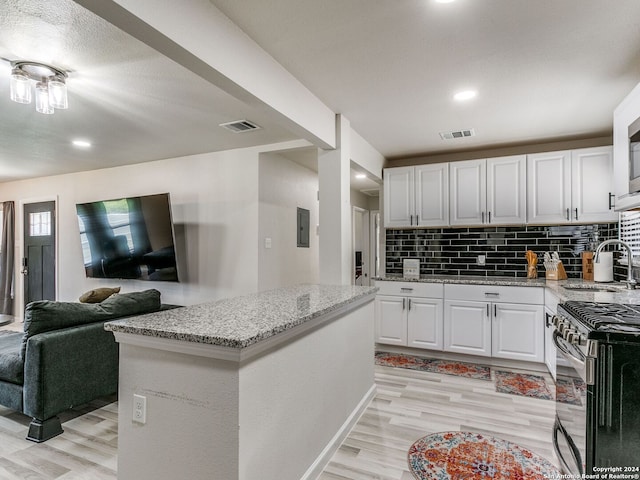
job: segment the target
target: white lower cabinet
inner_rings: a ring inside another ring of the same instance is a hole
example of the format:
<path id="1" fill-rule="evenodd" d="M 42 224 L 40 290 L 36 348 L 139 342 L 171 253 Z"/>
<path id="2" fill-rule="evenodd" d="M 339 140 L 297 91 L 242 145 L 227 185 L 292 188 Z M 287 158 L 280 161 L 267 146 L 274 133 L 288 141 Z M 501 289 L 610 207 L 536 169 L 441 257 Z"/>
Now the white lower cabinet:
<path id="1" fill-rule="evenodd" d="M 442 294 L 443 286 L 439 284 L 420 284 L 409 282 L 375 282 L 380 289 L 375 301 L 376 333 L 376 342 L 382 344 L 407 346 L 417 348 L 437 350 L 442 350 L 443 306 Z"/>
<path id="2" fill-rule="evenodd" d="M 379 291 L 375 302 L 376 343 L 491 357 L 543 363 L 544 359 L 544 289 L 539 287 L 498 286 L 451 284 L 446 285 L 410 282 L 378 282 Z"/>
<path id="3" fill-rule="evenodd" d="M 544 362 L 544 309 L 542 305 L 509 304 L 493 303 L 492 345 L 492 357 L 538 362 Z"/>
<path id="4" fill-rule="evenodd" d="M 444 323 L 444 350 L 453 352 L 500 358 L 538 362 L 544 362 L 544 293 L 542 288 L 532 287 L 493 286 L 475 285 L 458 285 L 450 284 L 445 286 Z"/>
<path id="5" fill-rule="evenodd" d="M 488 313 L 488 304 L 483 302 L 456 300 L 445 300 L 444 350 L 446 351 L 484 356 L 491 356 L 491 325 Z"/>
<path id="6" fill-rule="evenodd" d="M 408 298 L 407 325 L 407 347 L 423 348 L 435 350 L 442 350 L 443 346 L 443 299 L 416 298 Z"/>

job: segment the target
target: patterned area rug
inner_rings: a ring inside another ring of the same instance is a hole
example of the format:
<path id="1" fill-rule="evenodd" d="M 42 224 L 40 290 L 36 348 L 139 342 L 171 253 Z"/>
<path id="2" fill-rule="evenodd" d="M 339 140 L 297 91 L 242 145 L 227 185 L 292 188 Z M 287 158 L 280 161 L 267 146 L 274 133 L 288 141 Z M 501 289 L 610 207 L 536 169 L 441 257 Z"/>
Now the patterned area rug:
<path id="1" fill-rule="evenodd" d="M 411 355 L 397 354 L 382 352 L 376 352 L 375 359 L 377 365 L 404 368 L 429 372 L 461 376 L 468 378 L 487 380 L 491 381 L 491 372 L 489 367 L 469 363 L 440 360 L 424 358 Z"/>
<path id="2" fill-rule="evenodd" d="M 548 400 L 552 400 L 553 398 L 543 377 L 537 375 L 517 373 L 506 371 L 495 370 L 496 391 L 498 392 L 524 396 Z"/>
<path id="3" fill-rule="evenodd" d="M 559 477 L 559 471 L 547 460 L 513 443 L 493 437 L 467 432 L 442 432 L 423 437 L 412 445 L 408 453 L 408 466 L 415 478 L 419 480 L 490 480 L 545 480 Z"/>
<path id="4" fill-rule="evenodd" d="M 491 381 L 491 367 L 462 362 L 431 359 L 412 355 L 383 352 L 375 352 L 375 363 L 382 366 L 403 368 L 435 373 L 446 374 Z M 543 376 L 499 370 L 494 370 L 495 387 L 497 392 L 518 395 L 547 400 L 553 400 L 553 396 Z M 575 405 L 581 405 L 581 398 L 585 396 L 586 386 L 584 382 L 562 383 L 558 381 L 556 388 L 556 394 L 562 402 Z"/>

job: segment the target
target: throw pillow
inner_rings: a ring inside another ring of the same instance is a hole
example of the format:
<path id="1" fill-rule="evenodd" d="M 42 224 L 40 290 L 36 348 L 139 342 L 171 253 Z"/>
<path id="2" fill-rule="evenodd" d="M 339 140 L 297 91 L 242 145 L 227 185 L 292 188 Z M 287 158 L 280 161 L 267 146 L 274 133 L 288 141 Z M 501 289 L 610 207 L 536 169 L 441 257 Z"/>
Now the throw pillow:
<path id="1" fill-rule="evenodd" d="M 112 288 L 106 287 L 100 287 L 86 292 L 79 297 L 79 301 L 82 303 L 99 303 L 106 299 L 112 295 L 120 292 L 121 287 L 116 287 Z"/>

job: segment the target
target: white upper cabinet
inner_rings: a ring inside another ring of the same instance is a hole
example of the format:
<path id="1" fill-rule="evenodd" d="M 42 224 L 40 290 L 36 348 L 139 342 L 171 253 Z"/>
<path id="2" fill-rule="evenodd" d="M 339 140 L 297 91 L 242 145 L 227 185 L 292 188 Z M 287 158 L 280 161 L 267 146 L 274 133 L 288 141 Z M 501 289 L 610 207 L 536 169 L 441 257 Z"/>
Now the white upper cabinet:
<path id="1" fill-rule="evenodd" d="M 585 149 L 529 155 L 527 160 L 528 196 L 527 200 L 528 218 L 529 223 L 541 224 L 580 223 L 616 221 L 618 217 L 613 208 L 613 168 L 612 147 L 607 146 Z"/>
<path id="2" fill-rule="evenodd" d="M 450 164 L 450 225 L 477 225 L 485 223 L 486 207 L 486 159 L 455 162 Z"/>
<path id="3" fill-rule="evenodd" d="M 449 185 L 449 163 L 440 163 L 409 167 L 388 168 L 384 170 L 384 226 L 388 228 L 418 226 L 447 226 L 449 222 L 448 193 Z"/>
<path id="4" fill-rule="evenodd" d="M 450 186 L 450 219 L 451 225 L 483 225 L 524 224 L 526 220 L 526 155 L 514 156 L 458 162 L 454 162 L 450 166 L 451 179 Z"/>
<path id="5" fill-rule="evenodd" d="M 415 205 L 416 223 L 420 226 L 447 226 L 449 222 L 449 165 L 446 163 L 430 164 L 415 167 Z"/>
<path id="6" fill-rule="evenodd" d="M 527 179 L 528 187 L 527 210 L 528 223 L 545 224 L 566 223 L 570 221 L 571 199 L 571 151 L 566 151 L 528 155 L 527 161 Z"/>
<path id="7" fill-rule="evenodd" d="M 613 150 L 611 146 L 576 150 L 572 152 L 571 168 L 572 190 L 572 220 L 579 222 L 614 222 L 618 220 L 618 214 L 614 209 L 613 170 Z"/>
<path id="8" fill-rule="evenodd" d="M 526 155 L 520 155 L 487 159 L 487 224 L 524 224 L 526 220 Z"/>
<path id="9" fill-rule="evenodd" d="M 399 167 L 397 168 L 384 169 L 384 227 L 399 227 L 408 226 L 413 223 L 413 217 L 415 209 L 414 186 L 414 167 Z"/>

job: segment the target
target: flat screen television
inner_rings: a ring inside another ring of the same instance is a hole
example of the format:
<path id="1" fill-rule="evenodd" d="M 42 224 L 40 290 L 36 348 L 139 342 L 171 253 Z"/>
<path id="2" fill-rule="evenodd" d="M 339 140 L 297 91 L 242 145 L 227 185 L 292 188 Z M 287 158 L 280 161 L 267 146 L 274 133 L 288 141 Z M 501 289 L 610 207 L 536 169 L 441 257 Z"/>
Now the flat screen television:
<path id="1" fill-rule="evenodd" d="M 154 195 L 140 196 L 84 203 L 76 205 L 86 276 L 93 278 L 109 278 L 160 281 L 178 281 L 178 276 L 175 251 L 174 234 L 169 194 L 163 193 Z"/>

